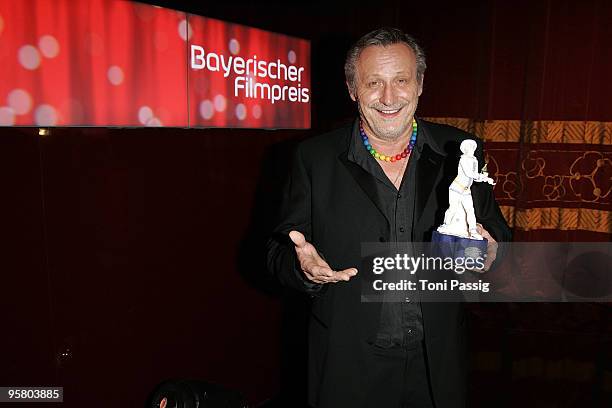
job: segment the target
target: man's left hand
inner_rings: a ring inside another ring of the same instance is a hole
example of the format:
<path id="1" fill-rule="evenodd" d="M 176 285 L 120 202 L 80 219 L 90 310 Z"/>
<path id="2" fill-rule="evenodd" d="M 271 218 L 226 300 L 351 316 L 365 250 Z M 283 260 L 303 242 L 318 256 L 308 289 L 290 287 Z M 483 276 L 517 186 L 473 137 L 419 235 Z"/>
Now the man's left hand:
<path id="1" fill-rule="evenodd" d="M 474 269 L 473 272 L 483 273 L 489 270 L 492 264 L 495 260 L 497 255 L 498 243 L 490 234 L 481 224 L 477 223 L 477 231 L 483 238 L 487 239 L 487 256 L 485 260 L 483 269 Z"/>

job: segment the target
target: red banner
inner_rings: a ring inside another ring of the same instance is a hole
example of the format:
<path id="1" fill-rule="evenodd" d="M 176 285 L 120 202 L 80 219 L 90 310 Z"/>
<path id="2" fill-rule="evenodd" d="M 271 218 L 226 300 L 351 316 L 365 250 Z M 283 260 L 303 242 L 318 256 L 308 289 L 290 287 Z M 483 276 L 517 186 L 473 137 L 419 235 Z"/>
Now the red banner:
<path id="1" fill-rule="evenodd" d="M 131 126 L 290 128 L 310 128 L 310 43 L 304 40 L 154 6 L 118 0 L 91 0 L 80 2 L 65 0 L 0 1 L 0 126 Z"/>

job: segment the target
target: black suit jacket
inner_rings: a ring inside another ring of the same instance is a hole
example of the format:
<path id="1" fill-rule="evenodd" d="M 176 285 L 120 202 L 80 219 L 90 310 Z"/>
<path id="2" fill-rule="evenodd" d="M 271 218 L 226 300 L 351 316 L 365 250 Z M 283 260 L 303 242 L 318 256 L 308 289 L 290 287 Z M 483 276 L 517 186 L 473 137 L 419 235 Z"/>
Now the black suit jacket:
<path id="1" fill-rule="evenodd" d="M 349 281 L 324 285 L 322 290 L 316 291 L 316 286 L 306 281 L 300 270 L 293 245 L 287 235 L 292 230 L 301 231 L 335 270 L 360 266 L 361 242 L 389 241 L 390 223 L 383 214 L 372 176 L 348 158 L 347 154 L 355 124 L 302 142 L 297 148 L 281 212 L 281 220 L 268 244 L 267 251 L 268 268 L 283 284 L 312 294 L 313 298 L 309 332 L 309 404 L 320 408 L 359 407 L 363 399 L 362 391 L 368 381 L 368 374 L 364 368 L 363 352 L 367 339 L 378 327 L 381 303 L 362 303 L 360 274 Z M 445 210 L 448 206 L 448 187 L 457 173 L 460 142 L 468 137 L 477 141 L 480 168 L 484 165 L 482 158 L 482 143 L 474 136 L 453 127 L 418 120 L 417 149 L 421 152 L 416 168 L 415 216 L 412 235 L 414 242 L 429 241 L 433 230 L 442 223 Z M 465 316 L 459 303 L 422 303 L 422 307 L 427 361 L 435 401 L 438 408 L 459 407 L 465 404 L 466 359 Z M 491 185 L 475 182 L 472 188 L 476 217 L 497 241 L 510 241 L 509 229 L 495 201 Z"/>

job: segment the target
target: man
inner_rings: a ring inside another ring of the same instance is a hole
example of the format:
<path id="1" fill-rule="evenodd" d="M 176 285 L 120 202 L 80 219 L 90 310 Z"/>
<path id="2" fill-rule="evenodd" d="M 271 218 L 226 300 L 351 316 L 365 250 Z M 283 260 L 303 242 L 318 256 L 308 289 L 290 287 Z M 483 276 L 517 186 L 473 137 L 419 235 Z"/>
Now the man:
<path id="1" fill-rule="evenodd" d="M 420 303 L 410 299 L 403 303 L 361 303 L 361 276 L 356 267 L 361 261 L 361 242 L 422 242 L 430 240 L 432 230 L 438 226 L 448 205 L 448 187 L 456 175 L 459 142 L 473 136 L 454 128 L 426 122 L 414 116 L 423 87 L 425 56 L 419 45 L 400 30 L 383 28 L 365 35 L 349 51 L 345 65 L 346 81 L 351 98 L 357 103 L 359 117 L 353 125 L 303 142 L 297 148 L 281 214 L 281 220 L 268 244 L 267 262 L 269 268 L 283 284 L 312 294 L 312 311 L 309 326 L 309 404 L 317 408 L 340 407 L 459 407 L 465 405 L 466 349 L 464 312 L 458 303 Z M 479 232 L 492 242 L 509 240 L 509 231 L 496 203 L 490 186 L 480 183 L 472 187 L 476 216 L 482 225 Z M 495 256 L 492 252 L 484 268 L 489 268 Z"/>

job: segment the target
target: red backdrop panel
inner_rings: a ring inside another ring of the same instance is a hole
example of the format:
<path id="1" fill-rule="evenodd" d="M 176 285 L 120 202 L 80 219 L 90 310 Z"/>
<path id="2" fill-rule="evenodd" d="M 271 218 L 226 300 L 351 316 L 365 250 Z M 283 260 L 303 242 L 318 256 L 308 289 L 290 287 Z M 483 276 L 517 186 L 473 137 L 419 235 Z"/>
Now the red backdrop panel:
<path id="1" fill-rule="evenodd" d="M 0 125 L 53 126 L 142 126 L 149 125 L 186 126 L 186 73 L 182 62 L 186 57 L 185 41 L 180 37 L 178 28 L 186 13 L 124 1 L 108 0 L 95 0 L 80 2 L 65 0 L 27 0 L 0 3 L 0 18 L 3 22 L 0 32 L 0 103 Z"/>
<path id="2" fill-rule="evenodd" d="M 17 2 L 0 2 L 0 126 L 129 126 L 310 128 L 310 45 L 308 41 L 154 6 L 116 0 L 95 0 L 79 2 L 64 0 L 28 0 Z M 276 80 L 276 71 L 268 70 L 267 75 L 253 76 L 232 63 L 237 59 L 257 59 L 257 67 L 282 65 L 292 76 Z M 187 40 L 205 50 L 207 57 L 215 55 L 219 70 L 212 64 L 201 70 L 190 69 L 190 58 Z M 256 95 L 244 93 L 250 86 L 244 86 L 247 80 L 252 82 L 252 87 L 266 87 Z M 224 75 L 223 64 L 229 64 L 230 70 Z M 238 92 L 236 83 L 243 83 L 242 93 Z"/>
<path id="3" fill-rule="evenodd" d="M 208 18 L 190 15 L 188 36 L 191 62 L 189 72 L 189 109 L 191 126 L 203 127 L 310 128 L 310 45 L 308 41 Z"/>

